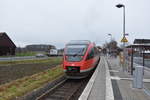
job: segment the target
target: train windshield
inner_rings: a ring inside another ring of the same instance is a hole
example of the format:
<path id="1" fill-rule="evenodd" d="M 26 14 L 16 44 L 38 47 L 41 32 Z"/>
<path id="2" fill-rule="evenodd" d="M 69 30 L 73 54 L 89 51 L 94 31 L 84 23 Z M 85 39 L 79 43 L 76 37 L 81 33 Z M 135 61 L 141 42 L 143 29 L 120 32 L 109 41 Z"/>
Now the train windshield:
<path id="1" fill-rule="evenodd" d="M 87 45 L 68 45 L 66 48 L 65 56 L 66 55 L 67 56 L 67 60 L 70 61 L 78 61 L 82 60 L 83 57 L 86 51 L 87 47 Z"/>
<path id="2" fill-rule="evenodd" d="M 74 55 L 74 56 L 78 55 L 82 55 L 83 56 L 86 50 L 87 46 L 88 45 L 69 45 L 67 46 L 66 55 Z"/>

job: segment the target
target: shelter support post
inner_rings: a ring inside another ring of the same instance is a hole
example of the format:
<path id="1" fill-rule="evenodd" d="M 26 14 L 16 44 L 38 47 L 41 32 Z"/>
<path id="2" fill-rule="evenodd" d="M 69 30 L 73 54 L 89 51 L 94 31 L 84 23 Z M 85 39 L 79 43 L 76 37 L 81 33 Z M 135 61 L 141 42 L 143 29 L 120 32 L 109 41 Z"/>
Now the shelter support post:
<path id="1" fill-rule="evenodd" d="M 133 64 L 133 51 L 134 51 L 132 46 L 131 57 L 131 75 L 133 75 L 133 69 L 134 71 Z"/>

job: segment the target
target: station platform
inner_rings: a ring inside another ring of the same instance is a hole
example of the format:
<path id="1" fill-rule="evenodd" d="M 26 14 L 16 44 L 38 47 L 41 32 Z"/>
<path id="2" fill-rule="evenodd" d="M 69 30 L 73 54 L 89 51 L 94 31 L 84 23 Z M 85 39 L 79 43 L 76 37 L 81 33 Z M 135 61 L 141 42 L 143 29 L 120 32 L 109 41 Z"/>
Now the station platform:
<path id="1" fill-rule="evenodd" d="M 119 62 L 119 58 L 103 57 L 101 57 L 101 59 L 93 75 L 92 76 L 83 92 L 79 98 L 79 100 L 150 100 L 150 71 L 149 69 L 144 70 L 144 80 L 143 78 L 144 85 L 142 89 L 133 88 L 132 85 L 132 81 L 133 79 L 131 74 L 125 71 L 123 71 L 122 67 L 121 67 Z"/>

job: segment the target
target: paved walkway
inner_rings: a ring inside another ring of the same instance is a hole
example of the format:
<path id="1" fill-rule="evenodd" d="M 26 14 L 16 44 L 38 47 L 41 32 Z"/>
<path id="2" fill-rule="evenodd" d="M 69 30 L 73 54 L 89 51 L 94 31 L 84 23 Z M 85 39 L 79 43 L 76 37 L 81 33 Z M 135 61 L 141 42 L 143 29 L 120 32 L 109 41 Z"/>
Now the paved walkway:
<path id="1" fill-rule="evenodd" d="M 119 58 L 111 58 L 101 57 L 100 63 L 99 64 L 91 79 L 90 80 L 85 89 L 81 95 L 79 99 L 80 100 L 150 100 L 150 92 L 146 92 L 150 90 L 150 81 L 149 83 L 150 75 L 150 69 L 149 71 L 147 70 L 144 71 L 144 78 L 146 79 L 144 83 L 144 88 L 142 89 L 138 89 L 132 88 L 132 76 L 128 73 L 123 71 L 119 63 Z"/>
<path id="2" fill-rule="evenodd" d="M 123 72 L 123 71 L 119 64 L 119 59 L 117 58 L 109 58 L 107 59 L 111 75 L 112 83 L 113 87 L 114 95 L 115 100 L 150 100 L 150 96 L 147 94 L 146 94 L 144 89 L 138 89 L 132 88 L 132 77 L 129 73 L 125 72 Z M 146 72 L 145 73 L 144 78 L 148 78 L 150 75 L 150 73 Z M 145 83 L 144 84 L 145 87 L 149 86 L 150 86 L 150 85 L 149 81 L 148 83 L 146 83 L 147 86 L 145 86 Z"/>
<path id="3" fill-rule="evenodd" d="M 150 68 L 148 69 L 149 68 L 145 68 L 144 75 L 145 82 L 144 83 L 144 87 L 148 92 L 149 90 L 148 94 L 149 92 L 149 96 L 150 94 Z"/>
<path id="4" fill-rule="evenodd" d="M 98 67 L 98 74 L 97 75 L 93 86 L 89 96 L 88 99 L 89 100 L 105 100 L 105 95 L 106 89 L 105 91 L 106 83 L 106 73 L 105 69 L 106 71 L 105 66 L 104 59 L 101 59 L 101 61 Z"/>
<path id="5" fill-rule="evenodd" d="M 100 62 L 91 78 L 88 83 L 86 87 L 80 97 L 79 100 L 114 100 L 112 85 L 111 80 L 110 74 L 109 72 L 107 63 L 105 58 L 103 57 L 102 56 Z"/>

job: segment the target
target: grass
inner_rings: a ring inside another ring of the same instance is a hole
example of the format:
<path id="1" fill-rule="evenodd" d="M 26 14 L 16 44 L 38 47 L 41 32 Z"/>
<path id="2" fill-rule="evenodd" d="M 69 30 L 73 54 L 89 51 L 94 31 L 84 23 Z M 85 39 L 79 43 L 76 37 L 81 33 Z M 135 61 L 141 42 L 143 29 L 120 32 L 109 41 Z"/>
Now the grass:
<path id="1" fill-rule="evenodd" d="M 34 52 L 25 52 L 21 53 L 16 53 L 15 57 L 16 56 L 20 56 L 18 57 L 27 56 L 34 56 L 38 53 Z"/>
<path id="2" fill-rule="evenodd" d="M 34 56 L 38 53 L 36 52 L 23 52 L 21 53 L 15 53 L 17 54 L 10 56 L 12 55 L 8 55 L 0 56 L 1 57 L 19 57 L 30 56 Z"/>
<path id="3" fill-rule="evenodd" d="M 20 64 L 24 64 L 37 63 L 44 63 L 48 62 L 56 64 L 59 64 L 62 60 L 62 58 L 60 57 L 55 57 L 55 58 L 41 59 L 36 59 L 28 60 L 24 60 L 10 61 L 0 61 L 0 65 L 11 65 Z"/>
<path id="4" fill-rule="evenodd" d="M 56 67 L 45 71 L 43 72 L 38 73 L 31 76 L 28 76 L 21 79 L 15 80 L 9 83 L 7 83 L 3 85 L 0 86 L 0 100 L 10 100 L 15 98 L 19 96 L 22 96 L 27 93 L 34 90 L 35 89 L 40 87 L 46 83 L 55 79 L 59 77 L 64 74 L 63 71 L 62 66 L 60 65 Z"/>

